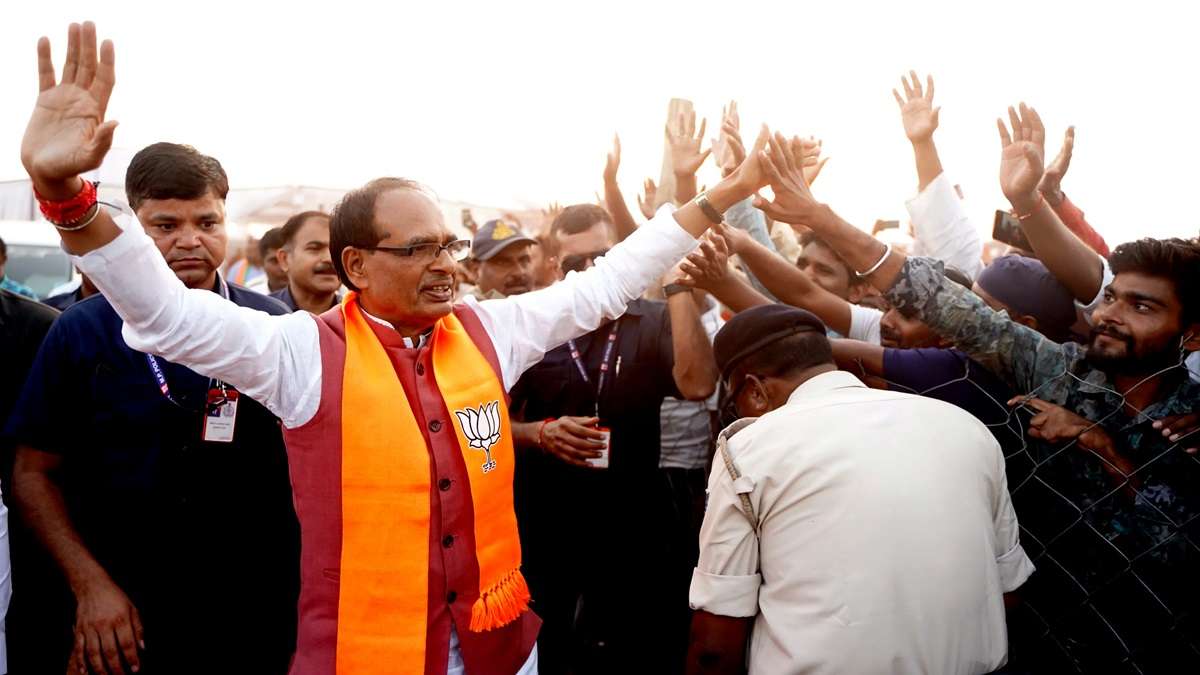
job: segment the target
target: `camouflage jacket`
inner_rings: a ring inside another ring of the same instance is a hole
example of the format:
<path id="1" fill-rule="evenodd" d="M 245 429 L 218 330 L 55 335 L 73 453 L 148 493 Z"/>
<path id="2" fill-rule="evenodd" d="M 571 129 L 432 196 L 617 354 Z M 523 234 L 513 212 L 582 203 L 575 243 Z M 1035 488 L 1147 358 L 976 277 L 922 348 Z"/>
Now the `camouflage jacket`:
<path id="1" fill-rule="evenodd" d="M 1051 444 L 1033 439 L 1007 459 L 1008 479 L 1022 531 L 1022 542 L 1039 570 L 1024 590 L 1043 638 L 1072 669 L 1085 672 L 1119 663 L 1149 672 L 1172 657 L 1200 668 L 1200 458 L 1184 453 L 1183 445 L 1170 442 L 1151 426 L 1156 418 L 1200 410 L 1200 386 L 1188 378 L 1184 367 L 1162 374 L 1168 384 L 1165 395 L 1139 413 L 1129 413 L 1106 373 L 1088 367 L 1083 346 L 1072 343 L 1060 344 L 990 308 L 979 297 L 955 283 L 947 283 L 938 261 L 909 257 L 887 298 L 901 313 L 918 318 L 1016 390 L 1063 407 L 1102 426 L 1120 450 L 1107 458 L 1074 442 Z"/>

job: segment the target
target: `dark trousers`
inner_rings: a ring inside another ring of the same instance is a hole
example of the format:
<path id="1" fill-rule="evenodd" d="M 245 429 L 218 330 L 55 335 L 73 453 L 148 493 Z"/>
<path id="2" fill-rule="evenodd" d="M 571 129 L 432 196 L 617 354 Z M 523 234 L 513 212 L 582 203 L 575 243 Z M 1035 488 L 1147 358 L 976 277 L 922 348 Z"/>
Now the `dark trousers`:
<path id="1" fill-rule="evenodd" d="M 627 474 L 571 467 L 541 454 L 519 459 L 515 489 L 523 552 L 523 569 L 533 596 L 533 608 L 544 621 L 539 638 L 539 671 L 545 675 L 632 672 L 681 673 L 684 666 L 690 613 L 686 596 L 696 558 L 696 538 L 703 501 L 704 472 L 669 469 Z"/>

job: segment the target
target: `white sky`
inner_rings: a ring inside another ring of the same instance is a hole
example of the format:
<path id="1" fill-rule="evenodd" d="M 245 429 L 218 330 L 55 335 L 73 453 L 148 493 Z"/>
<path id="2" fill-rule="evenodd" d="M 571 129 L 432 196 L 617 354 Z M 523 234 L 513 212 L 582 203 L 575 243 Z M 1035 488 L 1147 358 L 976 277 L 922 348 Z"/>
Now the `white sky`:
<path id="1" fill-rule="evenodd" d="M 121 121 L 116 145 L 134 149 L 158 140 L 185 141 L 222 160 L 235 187 L 299 184 L 350 188 L 378 175 L 403 175 L 425 181 L 446 198 L 502 206 L 524 207 L 592 200 L 613 131 L 620 133 L 625 151 L 620 177 L 632 210 L 641 180 L 661 168 L 662 127 L 669 97 L 690 98 L 715 127 L 724 100 L 738 99 L 747 137 L 764 120 L 784 132 L 823 137 L 830 160 L 815 191 L 846 218 L 866 228 L 877 218 L 904 218 L 903 202 L 915 188 L 915 169 L 890 91 L 909 67 L 934 74 L 942 113 L 937 140 L 946 170 L 963 186 L 980 229 L 990 228 L 992 210 L 1003 204 L 997 181 L 999 146 L 994 119 L 1020 99 L 1037 106 L 1048 126 L 1052 156 L 1067 124 L 1077 125 L 1077 153 L 1064 187 L 1111 243 L 1146 235 L 1197 235 L 1194 195 L 1200 151 L 1197 14 L 1194 3 L 1027 2 L 793 2 L 558 2 L 286 3 L 206 1 L 190 2 L 58 2 L 10 4 L 0 25 L 0 178 L 20 178 L 19 141 L 36 93 L 35 42 L 49 34 L 60 67 L 68 21 L 91 18 L 116 45 L 118 82 L 108 115 Z M 701 183 L 716 180 L 711 163 L 702 170 Z"/>

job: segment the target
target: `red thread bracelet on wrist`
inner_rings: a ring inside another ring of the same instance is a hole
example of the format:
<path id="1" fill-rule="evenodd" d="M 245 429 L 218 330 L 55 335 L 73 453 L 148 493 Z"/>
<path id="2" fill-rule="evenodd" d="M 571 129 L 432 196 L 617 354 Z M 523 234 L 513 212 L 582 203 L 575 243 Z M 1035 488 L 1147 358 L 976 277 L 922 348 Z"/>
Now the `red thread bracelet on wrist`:
<path id="1" fill-rule="evenodd" d="M 95 183 L 87 180 L 82 180 L 83 186 L 78 194 L 68 200 L 58 201 L 50 200 L 39 194 L 35 188 L 34 193 L 39 205 L 40 210 L 46 220 L 56 225 L 70 225 L 83 219 L 98 202 L 97 187 Z"/>
<path id="2" fill-rule="evenodd" d="M 545 418 L 542 422 L 539 428 L 538 441 L 538 447 L 544 449 L 544 432 L 546 425 L 550 422 L 555 421 L 554 418 Z"/>
<path id="3" fill-rule="evenodd" d="M 1039 191 L 1037 194 L 1037 199 L 1032 207 L 1031 207 L 1029 212 L 1025 214 L 1014 214 L 1016 218 L 1020 221 L 1026 220 L 1034 215 L 1046 200 L 1043 194 Z"/>

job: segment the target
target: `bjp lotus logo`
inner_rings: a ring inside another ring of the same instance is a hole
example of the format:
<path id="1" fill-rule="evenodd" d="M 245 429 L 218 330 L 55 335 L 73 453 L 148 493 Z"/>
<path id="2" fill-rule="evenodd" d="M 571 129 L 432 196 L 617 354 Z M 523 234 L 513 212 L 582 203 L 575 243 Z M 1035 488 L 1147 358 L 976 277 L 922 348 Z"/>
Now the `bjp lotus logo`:
<path id="1" fill-rule="evenodd" d="M 498 401 L 482 404 L 478 409 L 468 408 L 464 410 L 454 411 L 460 422 L 464 436 L 469 440 L 469 447 L 481 450 L 485 453 L 486 460 L 481 469 L 485 474 L 496 468 L 497 464 L 492 458 L 490 451 L 493 446 L 499 441 L 501 432 L 501 422 L 498 409 Z"/>

